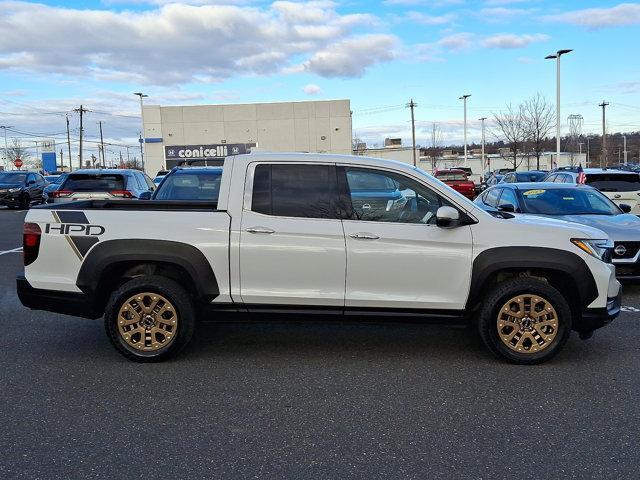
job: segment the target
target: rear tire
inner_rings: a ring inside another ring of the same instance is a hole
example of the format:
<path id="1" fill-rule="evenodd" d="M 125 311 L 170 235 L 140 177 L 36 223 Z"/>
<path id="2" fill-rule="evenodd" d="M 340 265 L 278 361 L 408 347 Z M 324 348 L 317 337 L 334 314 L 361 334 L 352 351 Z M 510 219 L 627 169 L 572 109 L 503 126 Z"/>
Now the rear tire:
<path id="1" fill-rule="evenodd" d="M 188 344 L 194 332 L 196 316 L 193 304 L 188 292 L 173 280 L 159 276 L 143 276 L 128 281 L 112 294 L 106 308 L 104 318 L 106 332 L 113 346 L 124 356 L 130 360 L 138 362 L 159 362 L 174 356 Z"/>
<path id="2" fill-rule="evenodd" d="M 542 280 L 527 277 L 507 280 L 497 285 L 488 295 L 480 314 L 478 325 L 480 336 L 487 347 L 495 354 L 512 363 L 527 365 L 537 364 L 547 361 L 559 352 L 565 345 L 570 335 L 572 326 L 571 310 L 565 298 L 558 290 Z"/>

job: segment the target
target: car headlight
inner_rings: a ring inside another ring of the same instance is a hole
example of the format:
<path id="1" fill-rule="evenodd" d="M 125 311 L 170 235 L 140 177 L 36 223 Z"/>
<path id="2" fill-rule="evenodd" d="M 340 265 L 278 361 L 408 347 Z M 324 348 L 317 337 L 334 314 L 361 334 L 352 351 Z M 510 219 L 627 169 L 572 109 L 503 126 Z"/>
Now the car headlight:
<path id="1" fill-rule="evenodd" d="M 586 253 L 603 261 L 609 261 L 610 253 L 614 246 L 612 241 L 608 239 L 571 239 L 571 242 Z"/>
<path id="2" fill-rule="evenodd" d="M 22 189 L 20 188 L 10 188 L 8 191 L 8 192 L 13 193 L 19 192 Z"/>

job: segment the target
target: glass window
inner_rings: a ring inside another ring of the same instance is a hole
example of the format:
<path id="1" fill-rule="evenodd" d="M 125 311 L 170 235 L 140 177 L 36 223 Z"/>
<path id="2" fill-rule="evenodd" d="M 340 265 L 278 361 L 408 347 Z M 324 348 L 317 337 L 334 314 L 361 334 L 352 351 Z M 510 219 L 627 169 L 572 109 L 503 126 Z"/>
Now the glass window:
<path id="1" fill-rule="evenodd" d="M 500 195 L 500 191 L 497 187 L 486 192 L 482 200 L 485 205 L 495 208 L 497 208 L 497 204 L 499 195 Z"/>
<path id="2" fill-rule="evenodd" d="M 222 169 L 202 170 L 194 170 L 187 169 L 183 170 L 179 170 L 167 176 L 162 185 L 157 189 L 153 198 L 156 200 L 186 200 L 209 201 L 217 201 L 220 189 L 220 182 L 222 174 Z"/>
<path id="3" fill-rule="evenodd" d="M 26 180 L 27 173 L 21 172 L 6 172 L 4 173 L 0 172 L 0 183 L 5 184 L 24 184 Z"/>
<path id="4" fill-rule="evenodd" d="M 603 192 L 621 192 L 640 191 L 640 176 L 636 173 L 604 173 L 600 174 L 586 174 L 586 183 Z"/>
<path id="5" fill-rule="evenodd" d="M 597 191 L 580 187 L 560 187 L 562 188 L 538 189 L 526 190 L 522 192 L 522 197 L 523 201 L 522 210 L 525 213 L 552 215 L 615 215 L 620 214 L 620 210 L 609 200 Z"/>
<path id="6" fill-rule="evenodd" d="M 337 185 L 335 167 L 328 165 L 270 164 L 259 164 L 255 169 L 252 196 L 252 211 L 268 215 L 292 217 L 317 218 L 337 218 L 337 213 L 335 208 L 337 196 Z"/>
<path id="7" fill-rule="evenodd" d="M 508 204 L 512 205 L 517 209 L 518 205 L 517 200 L 515 193 L 512 189 L 508 188 L 503 188 L 502 193 L 499 200 L 498 207 Z"/>
<path id="8" fill-rule="evenodd" d="M 108 191 L 106 192 L 119 190 L 121 191 L 125 189 L 123 176 L 119 174 L 70 174 L 61 188 L 62 190 L 75 191 Z"/>
<path id="9" fill-rule="evenodd" d="M 34 174 L 30 173 L 27 177 L 27 185 L 30 181 L 31 182 L 35 183 L 36 182 L 36 178 Z"/>
<path id="10" fill-rule="evenodd" d="M 451 205 L 426 186 L 414 180 L 395 173 L 382 171 L 356 168 L 345 168 L 346 176 L 352 207 L 352 219 L 365 221 L 430 224 L 435 222 L 436 212 L 441 205 Z"/>
<path id="11" fill-rule="evenodd" d="M 545 180 L 547 182 L 555 182 L 556 177 L 557 179 L 557 174 L 551 174 L 553 175 L 549 175 Z"/>

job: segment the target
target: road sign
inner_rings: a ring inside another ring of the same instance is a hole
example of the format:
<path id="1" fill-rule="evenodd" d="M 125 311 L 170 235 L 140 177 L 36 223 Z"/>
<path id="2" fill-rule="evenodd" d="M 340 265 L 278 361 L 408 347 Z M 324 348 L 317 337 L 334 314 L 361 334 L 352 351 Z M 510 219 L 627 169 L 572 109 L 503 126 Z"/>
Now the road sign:
<path id="1" fill-rule="evenodd" d="M 23 163 L 21 159 L 20 158 L 16 158 L 14 161 L 14 166 L 17 168 L 21 168 L 23 165 Z"/>

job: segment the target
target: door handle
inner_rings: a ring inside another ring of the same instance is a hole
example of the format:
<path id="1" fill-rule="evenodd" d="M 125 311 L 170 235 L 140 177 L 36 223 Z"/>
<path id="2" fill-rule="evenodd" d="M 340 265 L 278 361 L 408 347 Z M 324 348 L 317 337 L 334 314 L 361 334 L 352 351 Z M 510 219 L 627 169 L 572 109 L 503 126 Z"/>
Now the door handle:
<path id="1" fill-rule="evenodd" d="M 376 240 L 380 238 L 379 236 L 369 233 L 354 233 L 349 235 L 351 238 L 358 239 Z"/>
<path id="2" fill-rule="evenodd" d="M 266 227 L 262 227 L 258 226 L 259 227 L 251 227 L 246 229 L 245 231 L 249 233 L 253 233 L 270 234 L 275 233 L 275 230 Z"/>

